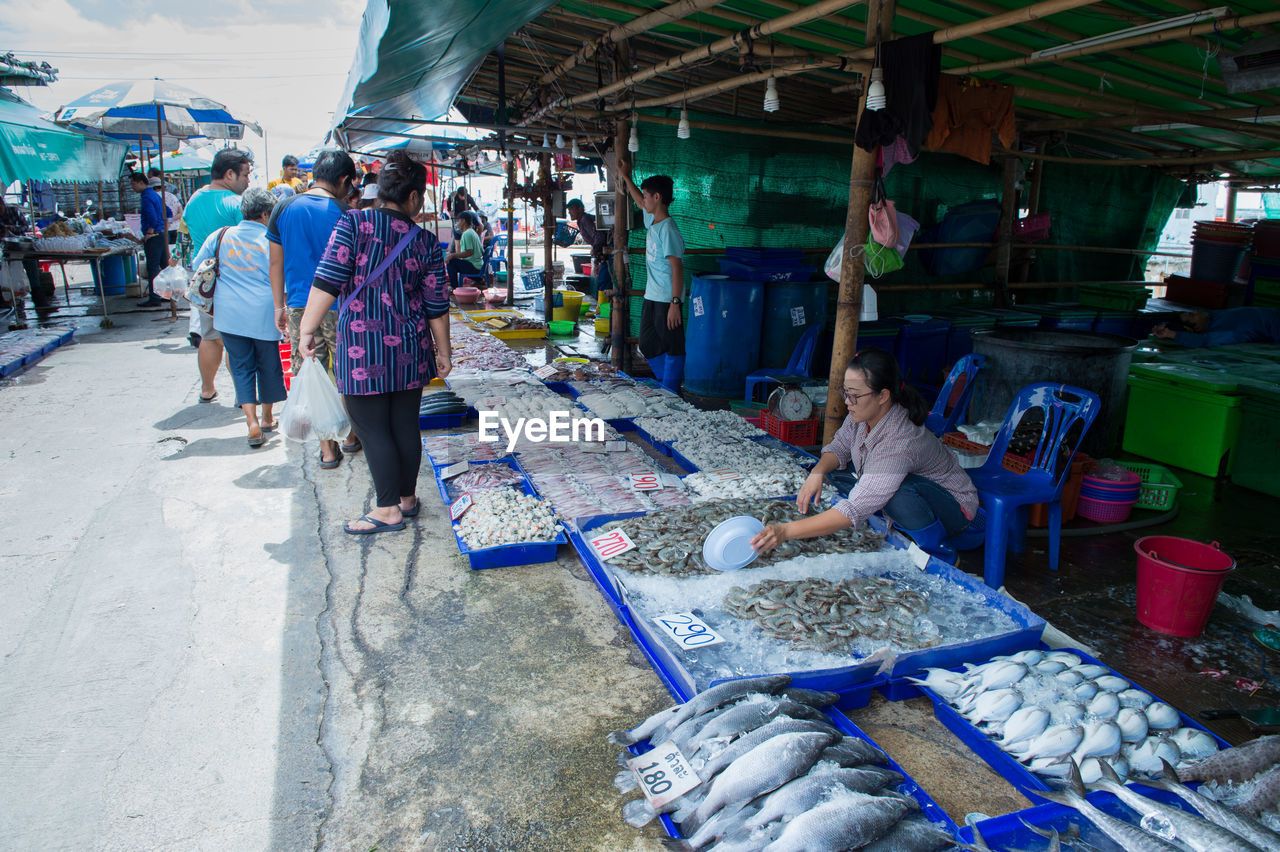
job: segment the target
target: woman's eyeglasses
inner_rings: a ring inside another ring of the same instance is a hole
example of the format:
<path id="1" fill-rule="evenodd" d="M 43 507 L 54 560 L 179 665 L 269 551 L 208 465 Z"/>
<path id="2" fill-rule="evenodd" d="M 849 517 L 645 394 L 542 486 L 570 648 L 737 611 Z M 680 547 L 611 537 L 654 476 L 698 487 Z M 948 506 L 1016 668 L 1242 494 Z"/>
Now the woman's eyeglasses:
<path id="1" fill-rule="evenodd" d="M 867 396 L 874 395 L 875 391 L 870 391 L 863 393 L 853 393 L 848 389 L 842 387 L 840 390 L 841 394 L 847 405 L 852 406 L 860 399 Z"/>

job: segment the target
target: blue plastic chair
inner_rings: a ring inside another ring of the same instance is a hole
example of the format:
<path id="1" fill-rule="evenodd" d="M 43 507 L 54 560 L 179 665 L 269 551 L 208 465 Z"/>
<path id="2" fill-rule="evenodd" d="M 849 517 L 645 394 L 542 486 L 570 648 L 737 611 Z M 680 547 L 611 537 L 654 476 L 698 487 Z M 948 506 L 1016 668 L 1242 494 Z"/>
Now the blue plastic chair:
<path id="1" fill-rule="evenodd" d="M 748 374 L 745 381 L 744 401 L 752 401 L 757 386 L 768 382 L 779 383 L 780 378 L 793 376 L 800 377 L 808 377 L 811 363 L 821 329 L 818 324 L 812 324 L 802 335 L 794 349 L 788 364 L 784 367 L 765 368 Z"/>
<path id="2" fill-rule="evenodd" d="M 483 265 L 476 273 L 464 274 L 460 276 L 460 284 L 470 281 L 479 281 L 479 287 L 483 289 L 491 284 L 493 275 L 495 271 L 491 267 L 495 243 L 491 242 L 489 247 L 485 249 L 482 258 Z"/>
<path id="3" fill-rule="evenodd" d="M 955 430 L 956 426 L 966 414 L 973 388 L 975 379 L 985 362 L 984 356 L 969 353 L 960 358 L 953 366 L 926 420 L 926 427 L 936 435 L 942 435 Z M 959 397 L 948 413 L 947 408 L 948 402 L 955 392 L 959 385 Z"/>
<path id="4" fill-rule="evenodd" d="M 1101 408 L 1099 396 L 1088 390 L 1064 384 L 1036 383 L 1023 388 L 1014 398 L 983 466 L 969 471 L 986 513 L 984 583 L 996 589 L 1003 584 L 1007 548 L 1022 552 L 1028 505 L 1046 503 L 1049 508 L 1049 559 L 1051 571 L 1058 568 L 1062 513 L 1060 499 L 1076 451 Z M 1036 409 L 1043 413 L 1041 433 L 1032 457 L 1030 470 L 1022 474 L 1005 469 L 1003 463 L 1011 439 L 1024 416 Z M 1071 434 L 1078 423 L 1078 434 Z"/>

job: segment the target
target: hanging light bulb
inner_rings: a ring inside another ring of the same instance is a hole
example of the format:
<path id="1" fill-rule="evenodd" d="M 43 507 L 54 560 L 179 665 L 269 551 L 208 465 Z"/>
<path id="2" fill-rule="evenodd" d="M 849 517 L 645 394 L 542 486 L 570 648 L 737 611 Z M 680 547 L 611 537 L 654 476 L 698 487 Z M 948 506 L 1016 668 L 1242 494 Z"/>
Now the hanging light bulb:
<path id="1" fill-rule="evenodd" d="M 571 150 L 571 157 L 574 159 L 581 159 L 581 153 L 578 140 L 575 137 L 572 141 Z"/>
<path id="2" fill-rule="evenodd" d="M 776 78 L 772 76 L 767 80 L 766 91 L 763 106 L 764 111 L 771 113 L 778 111 L 780 107 L 780 103 L 776 85 Z"/>
<path id="3" fill-rule="evenodd" d="M 555 142 L 555 147 L 558 149 L 563 149 L 565 146 L 565 142 L 564 138 L 562 134 L 557 134 Z"/>
<path id="4" fill-rule="evenodd" d="M 879 67 L 874 67 L 871 72 L 866 99 L 866 110 L 878 111 L 886 107 L 887 102 L 885 89 L 883 81 L 883 70 Z"/>
<path id="5" fill-rule="evenodd" d="M 677 130 L 677 137 L 680 139 L 686 139 L 690 138 L 691 134 L 690 122 L 688 117 L 687 108 L 682 108 Z"/>
<path id="6" fill-rule="evenodd" d="M 629 152 L 634 153 L 640 150 L 637 125 L 633 120 L 627 147 Z"/>

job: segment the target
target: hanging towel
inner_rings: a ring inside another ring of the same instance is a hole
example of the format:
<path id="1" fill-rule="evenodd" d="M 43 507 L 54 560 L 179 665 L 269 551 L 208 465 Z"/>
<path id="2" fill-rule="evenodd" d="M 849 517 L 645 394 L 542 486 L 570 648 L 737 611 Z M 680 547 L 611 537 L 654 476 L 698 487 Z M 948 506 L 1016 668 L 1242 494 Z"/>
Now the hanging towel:
<path id="1" fill-rule="evenodd" d="M 1012 147 L 1016 137 L 1012 86 L 975 79 L 944 75 L 939 84 L 937 105 L 934 109 L 932 129 L 925 143 L 925 149 L 955 153 L 985 165 L 990 163 L 993 132 L 1005 148 Z"/>

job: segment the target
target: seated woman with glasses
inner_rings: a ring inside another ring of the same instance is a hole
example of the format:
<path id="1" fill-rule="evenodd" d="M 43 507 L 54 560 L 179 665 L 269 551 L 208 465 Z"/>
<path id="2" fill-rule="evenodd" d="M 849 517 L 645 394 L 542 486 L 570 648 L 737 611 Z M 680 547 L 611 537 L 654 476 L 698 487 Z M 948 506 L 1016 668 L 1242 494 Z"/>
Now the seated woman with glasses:
<path id="1" fill-rule="evenodd" d="M 860 352 L 847 364 L 841 393 L 848 407 L 848 416 L 824 451 L 797 496 L 797 506 L 803 515 L 821 495 L 825 475 L 852 463 L 858 481 L 847 497 L 825 512 L 787 523 L 770 525 L 751 539 L 753 549 L 768 552 L 787 540 L 814 538 L 859 525 L 880 509 L 907 535 L 940 522 L 949 537 L 966 530 L 978 509 L 978 495 L 970 479 L 947 448 L 924 425 L 928 407 L 917 391 L 903 383 L 894 355 L 874 347 Z"/>

